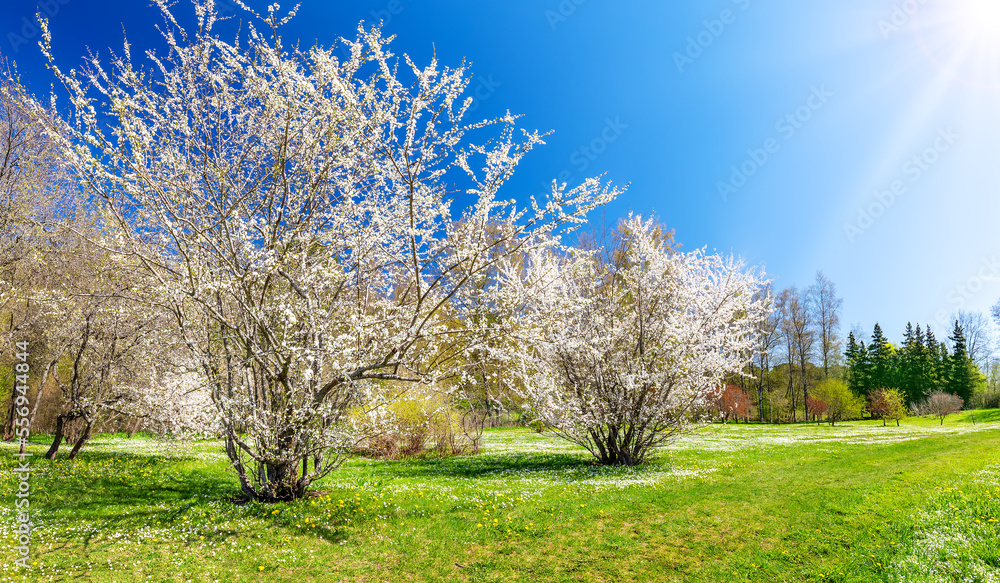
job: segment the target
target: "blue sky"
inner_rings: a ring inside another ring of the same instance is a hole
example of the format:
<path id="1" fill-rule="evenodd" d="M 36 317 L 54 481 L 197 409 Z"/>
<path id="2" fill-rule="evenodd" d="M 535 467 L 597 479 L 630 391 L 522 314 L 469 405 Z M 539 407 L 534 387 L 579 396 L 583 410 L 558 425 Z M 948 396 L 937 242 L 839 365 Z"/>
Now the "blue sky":
<path id="1" fill-rule="evenodd" d="M 835 282 L 844 301 L 844 334 L 856 323 L 868 331 L 877 320 L 892 340 L 900 340 L 906 321 L 930 322 L 944 338 L 950 314 L 959 309 L 986 311 L 1000 296 L 1000 212 L 995 159 L 1000 150 L 1000 34 L 1000 6 L 988 0 L 843 0 L 823 2 L 741 0 L 604 2 L 597 0 L 511 0 L 487 2 L 412 0 L 306 1 L 284 36 L 329 46 L 338 36 L 352 36 L 358 22 L 383 20 L 385 33 L 398 35 L 393 48 L 425 63 L 434 50 L 444 65 L 472 61 L 478 115 L 520 113 L 523 127 L 555 132 L 519 168 L 509 194 L 525 198 L 556 177 L 571 182 L 602 173 L 617 184 L 632 183 L 626 194 L 604 211 L 609 222 L 629 212 L 656 213 L 686 248 L 704 247 L 738 254 L 766 268 L 778 287 L 809 285 L 818 269 Z M 121 46 L 123 28 L 135 49 L 156 46 L 157 11 L 138 1 L 47 0 L 57 58 L 64 67 L 75 65 L 87 46 L 101 52 Z M 46 91 L 51 82 L 37 48 L 38 34 L 31 25 L 37 1 L 5 0 L 0 11 L 0 51 L 17 61 L 21 74 L 36 93 Z M 183 1 L 179 13 L 191 12 Z"/>

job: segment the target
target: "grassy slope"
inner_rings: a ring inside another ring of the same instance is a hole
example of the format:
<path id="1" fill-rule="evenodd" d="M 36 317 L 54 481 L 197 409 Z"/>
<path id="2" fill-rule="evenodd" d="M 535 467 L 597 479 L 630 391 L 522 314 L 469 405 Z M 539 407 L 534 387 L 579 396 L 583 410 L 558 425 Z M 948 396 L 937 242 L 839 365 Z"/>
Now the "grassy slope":
<path id="1" fill-rule="evenodd" d="M 966 413 L 948 418 L 942 431 L 935 420 L 910 419 L 900 429 L 870 422 L 829 426 L 713 426 L 677 443 L 646 468 L 624 469 L 594 467 L 582 453 L 558 441 L 520 429 L 490 432 L 486 453 L 462 458 L 389 462 L 353 460 L 317 487 L 325 496 L 288 505 L 236 505 L 224 500 L 236 486 L 216 443 L 181 446 L 144 440 L 102 439 L 87 447 L 76 462 L 34 460 L 32 500 L 36 525 L 33 573 L 16 573 L 8 563 L 0 573 L 0 580 L 187 581 L 413 581 L 436 580 L 481 581 L 537 580 L 572 581 L 636 580 L 683 581 L 874 581 L 898 579 L 899 567 L 924 538 L 922 509 L 958 512 L 956 504 L 994 540 L 1000 536 L 991 489 L 999 483 L 975 484 L 975 471 L 1000 464 L 1000 411 L 978 412 L 974 431 Z M 11 458 L 0 456 L 3 538 L 10 541 Z M 1000 553 L 992 546 L 979 553 L 1000 569 Z M 44 453 L 41 441 L 32 451 Z"/>

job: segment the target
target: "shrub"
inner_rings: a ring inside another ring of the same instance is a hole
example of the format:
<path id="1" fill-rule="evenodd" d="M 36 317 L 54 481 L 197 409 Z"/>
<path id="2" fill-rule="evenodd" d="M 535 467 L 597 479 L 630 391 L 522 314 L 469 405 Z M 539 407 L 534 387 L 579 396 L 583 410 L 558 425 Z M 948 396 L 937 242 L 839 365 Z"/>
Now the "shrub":
<path id="1" fill-rule="evenodd" d="M 418 456 L 423 454 L 456 455 L 478 451 L 479 444 L 478 439 L 469 436 L 461 413 L 442 395 L 429 392 L 424 394 L 414 393 L 394 399 L 378 412 L 379 420 L 374 423 L 373 414 L 362 415 L 358 422 L 365 427 L 360 433 L 367 435 L 355 448 L 355 452 L 370 457 L 389 459 Z M 382 427 L 380 431 L 374 431 L 372 427 Z"/>
<path id="2" fill-rule="evenodd" d="M 884 427 L 886 420 L 896 420 L 897 426 L 899 425 L 899 420 L 906 417 L 907 413 L 902 393 L 896 389 L 878 389 L 871 394 L 868 403 L 868 409 L 873 418 L 882 419 Z"/>
<path id="3" fill-rule="evenodd" d="M 927 399 L 925 403 L 925 410 L 931 415 L 940 419 L 940 424 L 943 425 L 944 418 L 949 414 L 956 413 L 962 410 L 964 402 L 962 398 L 954 394 L 948 394 L 940 390 L 931 394 Z"/>
<path id="4" fill-rule="evenodd" d="M 826 411 L 827 419 L 834 426 L 837 420 L 858 419 L 862 417 L 864 410 L 864 403 L 862 399 L 851 392 L 845 383 L 837 379 L 826 379 L 818 384 L 812 391 L 813 397 L 829 405 Z"/>

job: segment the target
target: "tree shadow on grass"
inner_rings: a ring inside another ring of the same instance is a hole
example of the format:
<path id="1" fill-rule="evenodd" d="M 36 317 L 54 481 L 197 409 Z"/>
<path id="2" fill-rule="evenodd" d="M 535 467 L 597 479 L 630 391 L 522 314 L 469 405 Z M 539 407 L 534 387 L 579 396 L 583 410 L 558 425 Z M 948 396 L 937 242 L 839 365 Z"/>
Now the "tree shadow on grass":
<path id="1" fill-rule="evenodd" d="M 92 520 L 123 526 L 143 526 L 169 520 L 170 509 L 181 502 L 194 500 L 200 502 L 222 499 L 238 492 L 238 486 L 234 477 L 223 469 L 207 467 L 197 469 L 178 467 L 187 460 L 165 459 L 158 455 L 120 454 L 93 452 L 81 452 L 77 459 L 38 460 L 33 463 L 43 467 L 48 466 L 48 472 L 39 477 L 32 505 L 52 510 L 63 516 L 68 514 L 77 519 Z"/>
<path id="2" fill-rule="evenodd" d="M 964 412 L 964 416 L 956 421 L 958 423 L 965 423 L 972 424 L 974 419 L 976 424 L 983 423 L 993 423 L 1000 422 L 1000 409 L 993 409 L 989 410 L 977 410 Z M 947 424 L 949 420 L 945 419 L 945 424 Z"/>
<path id="3" fill-rule="evenodd" d="M 596 465 L 590 454 L 572 453 L 480 453 L 480 454 L 428 459 L 406 459 L 380 462 L 377 471 L 381 476 L 389 479 L 452 478 L 479 479 L 500 475 L 515 475 L 530 479 L 534 475 L 550 475 L 554 473 L 565 473 L 569 474 L 588 473 L 592 470 L 598 471 L 608 468 Z"/>

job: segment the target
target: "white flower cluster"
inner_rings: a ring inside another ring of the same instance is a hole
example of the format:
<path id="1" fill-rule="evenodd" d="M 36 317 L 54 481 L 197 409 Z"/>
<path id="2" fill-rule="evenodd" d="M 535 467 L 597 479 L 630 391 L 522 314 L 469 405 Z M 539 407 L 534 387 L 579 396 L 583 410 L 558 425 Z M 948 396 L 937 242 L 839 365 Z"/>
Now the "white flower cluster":
<path id="1" fill-rule="evenodd" d="M 166 0 L 155 0 L 165 18 L 166 54 L 148 53 L 151 71 L 135 63 L 128 44 L 105 62 L 93 57 L 83 71 L 64 71 L 55 63 L 48 26 L 43 27 L 44 50 L 53 71 L 70 94 L 73 120 L 45 122 L 82 184 L 87 184 L 114 234 L 108 249 L 137 260 L 156 282 L 150 290 L 194 359 L 216 405 L 233 464 L 248 495 L 266 498 L 295 497 L 338 464 L 337 447 L 345 442 L 345 416 L 373 382 L 431 383 L 455 373 L 477 335 L 465 310 L 484 306 L 465 300 L 504 258 L 518 256 L 539 241 L 539 235 L 574 228 L 583 222 L 588 211 L 613 199 L 620 191 L 593 178 L 574 188 L 555 186 L 549 199 L 521 207 L 499 193 L 523 158 L 543 137 L 517 128 L 515 115 L 477 122 L 466 119 L 473 98 L 464 96 L 470 80 L 467 67 L 418 66 L 407 57 L 395 57 L 379 30 L 359 27 L 356 39 L 342 41 L 347 55 L 318 45 L 305 50 L 284 45 L 279 30 L 294 12 L 282 17 L 275 5 L 264 15 L 253 14 L 244 36 L 229 43 L 218 36 L 212 3 L 196 3 L 197 30 L 184 30 Z M 455 192 L 472 203 L 464 209 L 455 205 Z"/>
<path id="2" fill-rule="evenodd" d="M 647 452 L 692 424 L 718 397 L 725 375 L 739 374 L 753 352 L 756 330 L 769 311 L 767 297 L 760 293 L 765 282 L 760 274 L 736 260 L 698 250 L 684 254 L 672 248 L 667 234 L 652 221 L 630 216 L 620 227 L 616 243 L 607 255 L 573 249 L 535 248 L 524 263 L 509 271 L 499 302 L 518 306 L 510 310 L 529 349 L 504 354 L 527 380 L 524 390 L 539 418 L 568 439 L 588 449 L 604 463 L 630 464 L 642 462 Z"/>

